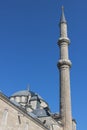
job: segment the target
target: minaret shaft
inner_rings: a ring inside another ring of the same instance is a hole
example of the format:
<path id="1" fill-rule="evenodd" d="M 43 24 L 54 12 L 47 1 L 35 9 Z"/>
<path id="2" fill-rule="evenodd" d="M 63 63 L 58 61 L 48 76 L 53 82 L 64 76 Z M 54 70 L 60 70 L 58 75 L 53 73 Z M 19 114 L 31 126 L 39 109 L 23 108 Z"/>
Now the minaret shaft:
<path id="1" fill-rule="evenodd" d="M 60 23 L 60 37 L 67 37 L 67 29 L 66 24 L 62 23 Z"/>
<path id="2" fill-rule="evenodd" d="M 68 59 L 68 45 L 65 43 L 63 43 L 60 48 L 60 59 Z"/>
<path id="3" fill-rule="evenodd" d="M 71 104 L 70 89 L 70 77 L 69 68 L 66 64 L 65 66 L 62 66 L 60 70 L 60 113 L 62 120 L 62 122 L 64 126 L 64 130 L 73 130 L 71 129 L 72 127 L 72 123 L 71 108 Z"/>
<path id="4" fill-rule="evenodd" d="M 68 46 L 70 42 L 70 41 L 67 35 L 67 25 L 66 20 L 64 14 L 64 10 L 62 7 L 62 14 L 60 22 L 60 37 L 58 43 L 60 50 L 60 59 L 58 63 L 58 65 L 60 76 L 60 113 L 64 130 L 72 130 L 72 121 L 71 106 L 71 101 L 70 86 L 70 73 L 71 61 L 69 59 L 68 50 Z"/>

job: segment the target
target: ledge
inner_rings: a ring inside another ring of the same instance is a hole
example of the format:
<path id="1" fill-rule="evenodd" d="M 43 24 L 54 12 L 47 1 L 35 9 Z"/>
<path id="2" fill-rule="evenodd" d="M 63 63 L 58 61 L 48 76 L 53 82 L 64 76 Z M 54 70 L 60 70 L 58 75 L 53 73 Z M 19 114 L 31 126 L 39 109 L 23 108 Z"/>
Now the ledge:
<path id="1" fill-rule="evenodd" d="M 70 42 L 70 39 L 66 37 L 60 37 L 58 41 L 58 45 L 61 46 L 63 44 L 68 44 L 69 46 Z"/>
<path id="2" fill-rule="evenodd" d="M 72 64 L 70 60 L 62 59 L 60 59 L 57 65 L 58 67 L 59 68 L 64 67 L 62 66 L 67 65 L 69 67 L 71 67 Z"/>

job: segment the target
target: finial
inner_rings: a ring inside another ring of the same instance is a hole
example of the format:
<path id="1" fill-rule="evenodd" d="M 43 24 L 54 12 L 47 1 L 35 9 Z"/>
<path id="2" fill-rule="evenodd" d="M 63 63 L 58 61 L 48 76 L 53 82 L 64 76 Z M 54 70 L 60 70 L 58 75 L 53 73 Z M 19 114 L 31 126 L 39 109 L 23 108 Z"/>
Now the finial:
<path id="1" fill-rule="evenodd" d="M 64 6 L 62 6 L 62 12 L 64 12 Z"/>
<path id="2" fill-rule="evenodd" d="M 66 23 L 66 21 L 64 13 L 64 6 L 62 6 L 62 12 L 60 20 L 60 23 Z"/>
<path id="3" fill-rule="evenodd" d="M 27 87 L 27 91 L 31 90 L 30 89 L 30 85 L 28 83 Z"/>

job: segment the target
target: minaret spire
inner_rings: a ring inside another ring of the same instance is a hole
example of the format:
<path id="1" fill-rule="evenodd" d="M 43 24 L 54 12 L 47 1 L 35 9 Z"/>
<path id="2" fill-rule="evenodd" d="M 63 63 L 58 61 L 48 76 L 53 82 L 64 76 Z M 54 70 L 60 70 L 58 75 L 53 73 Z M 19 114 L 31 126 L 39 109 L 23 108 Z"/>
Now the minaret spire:
<path id="1" fill-rule="evenodd" d="M 64 11 L 64 6 L 62 6 L 62 12 L 60 20 L 60 23 L 66 23 L 66 21 Z"/>
<path id="2" fill-rule="evenodd" d="M 70 86 L 70 73 L 71 61 L 69 59 L 68 50 L 68 46 L 70 42 L 70 41 L 67 35 L 67 24 L 64 13 L 64 7 L 62 7 L 62 14 L 60 20 L 60 25 L 59 23 L 60 29 L 60 37 L 58 41 L 59 49 L 60 47 L 60 58 L 58 64 L 59 71 L 60 75 L 60 113 L 64 130 L 72 130 L 72 121 L 71 106 L 71 101 Z"/>

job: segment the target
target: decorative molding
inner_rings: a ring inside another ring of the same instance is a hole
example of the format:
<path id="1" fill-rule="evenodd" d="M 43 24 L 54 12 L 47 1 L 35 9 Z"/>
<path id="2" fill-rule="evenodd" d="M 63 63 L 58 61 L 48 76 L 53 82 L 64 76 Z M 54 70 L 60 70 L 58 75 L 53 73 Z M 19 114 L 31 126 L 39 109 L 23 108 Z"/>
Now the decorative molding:
<path id="1" fill-rule="evenodd" d="M 70 42 L 70 39 L 66 37 L 60 37 L 58 41 L 58 45 L 61 46 L 63 44 L 68 44 L 69 46 Z"/>
<path id="2" fill-rule="evenodd" d="M 68 60 L 64 59 L 60 59 L 57 65 L 58 67 L 59 68 L 64 67 L 62 66 L 67 65 L 69 67 L 71 67 L 72 64 L 71 61 L 67 59 Z"/>

